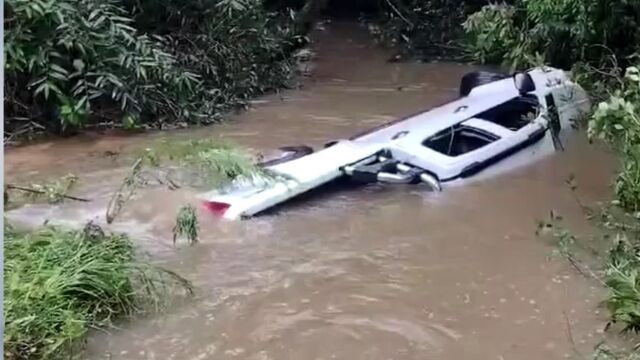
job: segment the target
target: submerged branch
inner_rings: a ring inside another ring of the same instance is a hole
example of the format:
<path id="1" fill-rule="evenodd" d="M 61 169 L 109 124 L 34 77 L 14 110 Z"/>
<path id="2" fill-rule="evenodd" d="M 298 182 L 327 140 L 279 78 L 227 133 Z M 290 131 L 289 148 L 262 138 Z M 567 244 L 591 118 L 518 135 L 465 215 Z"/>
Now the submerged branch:
<path id="1" fill-rule="evenodd" d="M 43 195 L 47 193 L 45 191 L 31 188 L 25 187 L 9 184 L 7 184 L 6 188 L 10 190 L 16 190 L 37 194 Z M 59 196 L 67 199 L 83 202 L 88 202 L 92 201 L 90 199 L 82 198 L 64 194 L 60 194 Z"/>

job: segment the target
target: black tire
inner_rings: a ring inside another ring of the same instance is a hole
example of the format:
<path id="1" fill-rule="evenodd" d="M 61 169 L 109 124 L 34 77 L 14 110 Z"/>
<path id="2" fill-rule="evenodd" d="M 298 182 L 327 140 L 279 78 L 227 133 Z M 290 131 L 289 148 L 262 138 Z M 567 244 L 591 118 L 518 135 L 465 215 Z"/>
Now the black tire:
<path id="1" fill-rule="evenodd" d="M 267 166 L 271 166 L 282 163 L 290 161 L 304 156 L 313 153 L 314 150 L 311 147 L 302 145 L 303 146 L 285 146 L 278 149 L 285 153 L 285 154 L 277 158 L 265 161 L 258 163 L 258 166 L 264 167 Z"/>
<path id="2" fill-rule="evenodd" d="M 485 85 L 496 81 L 504 79 L 509 77 L 509 75 L 502 73 L 496 73 L 485 71 L 478 71 L 474 72 L 468 73 L 461 78 L 459 93 L 460 97 L 468 96 L 471 90 L 479 86 Z"/>

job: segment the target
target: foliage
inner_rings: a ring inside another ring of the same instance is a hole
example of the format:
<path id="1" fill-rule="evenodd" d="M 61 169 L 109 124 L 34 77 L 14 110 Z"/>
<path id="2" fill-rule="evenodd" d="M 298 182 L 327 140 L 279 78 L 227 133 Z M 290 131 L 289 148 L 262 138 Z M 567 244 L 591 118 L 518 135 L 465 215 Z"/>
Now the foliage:
<path id="1" fill-rule="evenodd" d="M 106 218 L 108 223 L 112 223 L 121 211 L 127 201 L 131 199 L 139 188 L 155 183 L 168 186 L 172 190 L 181 187 L 176 177 L 182 176 L 182 180 L 191 186 L 213 186 L 222 187 L 229 184 L 237 178 L 241 177 L 253 180 L 270 180 L 273 176 L 255 164 L 249 155 L 232 144 L 211 140 L 189 140 L 173 142 L 162 141 L 151 148 L 147 148 L 141 156 L 137 158 L 117 190 L 113 194 L 106 211 Z"/>
<path id="2" fill-rule="evenodd" d="M 166 141 L 159 143 L 152 149 L 148 149 L 146 155 L 152 162 L 178 165 L 190 170 L 196 174 L 198 178 L 204 178 L 208 185 L 223 185 L 239 177 L 270 177 L 257 165 L 249 154 L 230 143 L 208 139 L 202 140 L 190 140 L 170 143 Z"/>
<path id="3" fill-rule="evenodd" d="M 283 86 L 290 76 L 291 68 L 285 47 L 297 38 L 285 24 L 293 21 L 294 15 L 278 16 L 265 12 L 259 0 L 157 1 L 136 2 L 125 0 L 7 0 L 5 23 L 5 112 L 7 116 L 6 136 L 36 129 L 63 132 L 101 121 L 127 128 L 143 126 L 160 127 L 167 123 L 208 123 L 219 118 L 222 111 L 245 103 L 251 96 Z"/>
<path id="4" fill-rule="evenodd" d="M 618 352 L 614 351 L 608 347 L 601 343 L 596 349 L 595 353 L 593 355 L 592 359 L 595 360 L 640 360 L 640 352 L 636 351 L 630 352 Z"/>
<path id="5" fill-rule="evenodd" d="M 486 5 L 478 12 L 470 16 L 463 25 L 468 36 L 468 46 L 477 60 L 484 62 L 499 62 L 514 69 L 534 65 L 534 59 L 538 58 L 556 67 L 569 68 L 581 61 L 593 64 L 599 64 L 612 53 L 616 58 L 623 59 L 637 50 L 640 43 L 640 34 L 636 31 L 640 17 L 640 3 L 629 0 L 588 0 L 577 2 L 570 0 L 518 0 L 511 4 L 502 3 Z"/>
<path id="6" fill-rule="evenodd" d="M 469 14 L 479 9 L 482 5 L 483 1 L 467 0 L 387 0 L 382 2 L 383 15 L 378 24 L 371 27 L 375 35 L 388 45 L 401 47 L 402 51 L 411 55 L 417 55 L 423 57 L 430 57 L 444 54 L 460 56 L 464 49 L 457 44 L 463 33 L 460 25 Z"/>
<path id="7" fill-rule="evenodd" d="M 89 328 L 110 326 L 114 319 L 160 308 L 173 291 L 181 289 L 192 292 L 189 282 L 173 273 L 135 258 L 135 250 L 130 240 L 123 235 L 105 235 L 100 228 L 89 223 L 85 230 L 73 231 L 47 226 L 32 232 L 17 232 L 9 226 L 5 227 L 4 300 L 5 338 L 5 355 L 8 359 L 57 358 L 67 357 L 79 351 L 81 342 Z"/>
<path id="8" fill-rule="evenodd" d="M 185 237 L 191 245 L 192 245 L 198 242 L 198 228 L 199 228 L 197 215 L 195 209 L 190 205 L 186 205 L 181 208 L 178 213 L 176 220 L 176 224 L 173 229 L 173 241 L 174 246 L 178 237 Z"/>
<path id="9" fill-rule="evenodd" d="M 83 126 L 89 114 L 102 115 L 104 111 L 115 111 L 137 117 L 145 114 L 181 116 L 178 110 L 185 95 L 194 90 L 198 82 L 197 74 L 179 69 L 173 56 L 164 50 L 160 39 L 139 33 L 132 25 L 132 21 L 117 1 L 77 0 L 58 0 L 54 1 L 34 0 L 8 0 L 10 19 L 5 19 L 6 35 L 5 62 L 8 102 L 6 109 L 9 119 L 31 121 L 45 117 L 48 122 L 60 122 L 44 124 L 52 129 Z"/>
<path id="10" fill-rule="evenodd" d="M 617 198 L 621 203 L 622 207 L 629 211 L 634 212 L 640 211 L 640 115 L 638 108 L 640 104 L 640 72 L 636 66 L 627 67 L 625 78 L 621 83 L 620 88 L 614 90 L 608 100 L 599 103 L 589 123 L 589 135 L 593 138 L 597 138 L 613 144 L 621 155 L 621 167 L 616 179 L 615 189 Z"/>
<path id="11" fill-rule="evenodd" d="M 624 236 L 620 235 L 617 240 L 617 244 L 609 251 L 609 257 L 605 271 L 605 280 L 610 292 L 607 302 L 607 306 L 611 315 L 612 321 L 624 324 L 624 331 L 629 331 L 640 332 L 640 244 L 629 242 Z"/>
<path id="12" fill-rule="evenodd" d="M 463 25 L 466 33 L 471 40 L 468 46 L 475 59 L 482 63 L 506 63 L 513 67 L 521 67 L 531 62 L 529 56 L 533 53 L 531 40 L 525 33 L 520 32 L 516 24 L 516 16 L 517 12 L 515 7 L 507 4 L 491 4 L 484 7 L 479 11 L 469 16 Z"/>

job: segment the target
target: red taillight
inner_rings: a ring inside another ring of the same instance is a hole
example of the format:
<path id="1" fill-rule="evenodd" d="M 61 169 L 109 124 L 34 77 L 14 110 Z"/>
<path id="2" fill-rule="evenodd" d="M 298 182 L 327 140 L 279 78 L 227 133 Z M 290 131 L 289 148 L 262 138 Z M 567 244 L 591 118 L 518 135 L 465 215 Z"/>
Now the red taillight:
<path id="1" fill-rule="evenodd" d="M 206 208 L 213 213 L 218 216 L 222 217 L 229 208 L 232 205 L 225 203 L 210 201 L 205 201 L 204 204 L 205 208 Z"/>

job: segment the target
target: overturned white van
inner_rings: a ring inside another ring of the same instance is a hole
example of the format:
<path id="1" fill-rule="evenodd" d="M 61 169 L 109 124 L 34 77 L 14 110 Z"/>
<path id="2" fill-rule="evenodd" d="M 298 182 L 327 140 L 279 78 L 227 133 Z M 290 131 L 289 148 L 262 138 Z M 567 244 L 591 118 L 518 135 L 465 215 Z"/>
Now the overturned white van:
<path id="1" fill-rule="evenodd" d="M 283 148 L 285 156 L 262 164 L 276 179 L 238 179 L 228 188 L 215 190 L 201 196 L 205 206 L 212 212 L 226 219 L 237 219 L 251 216 L 340 177 L 349 177 L 358 182 L 372 182 L 426 184 L 429 188 L 439 191 L 455 180 L 471 177 L 503 160 L 546 139 L 555 143 L 561 130 L 572 126 L 572 122 L 590 108 L 588 96 L 579 85 L 571 81 L 564 71 L 551 68 L 537 68 L 529 71 L 508 75 L 476 72 L 465 75 L 461 82 L 459 99 L 439 107 L 396 120 L 348 139 L 328 143 L 324 149 L 314 152 L 309 148 Z"/>

